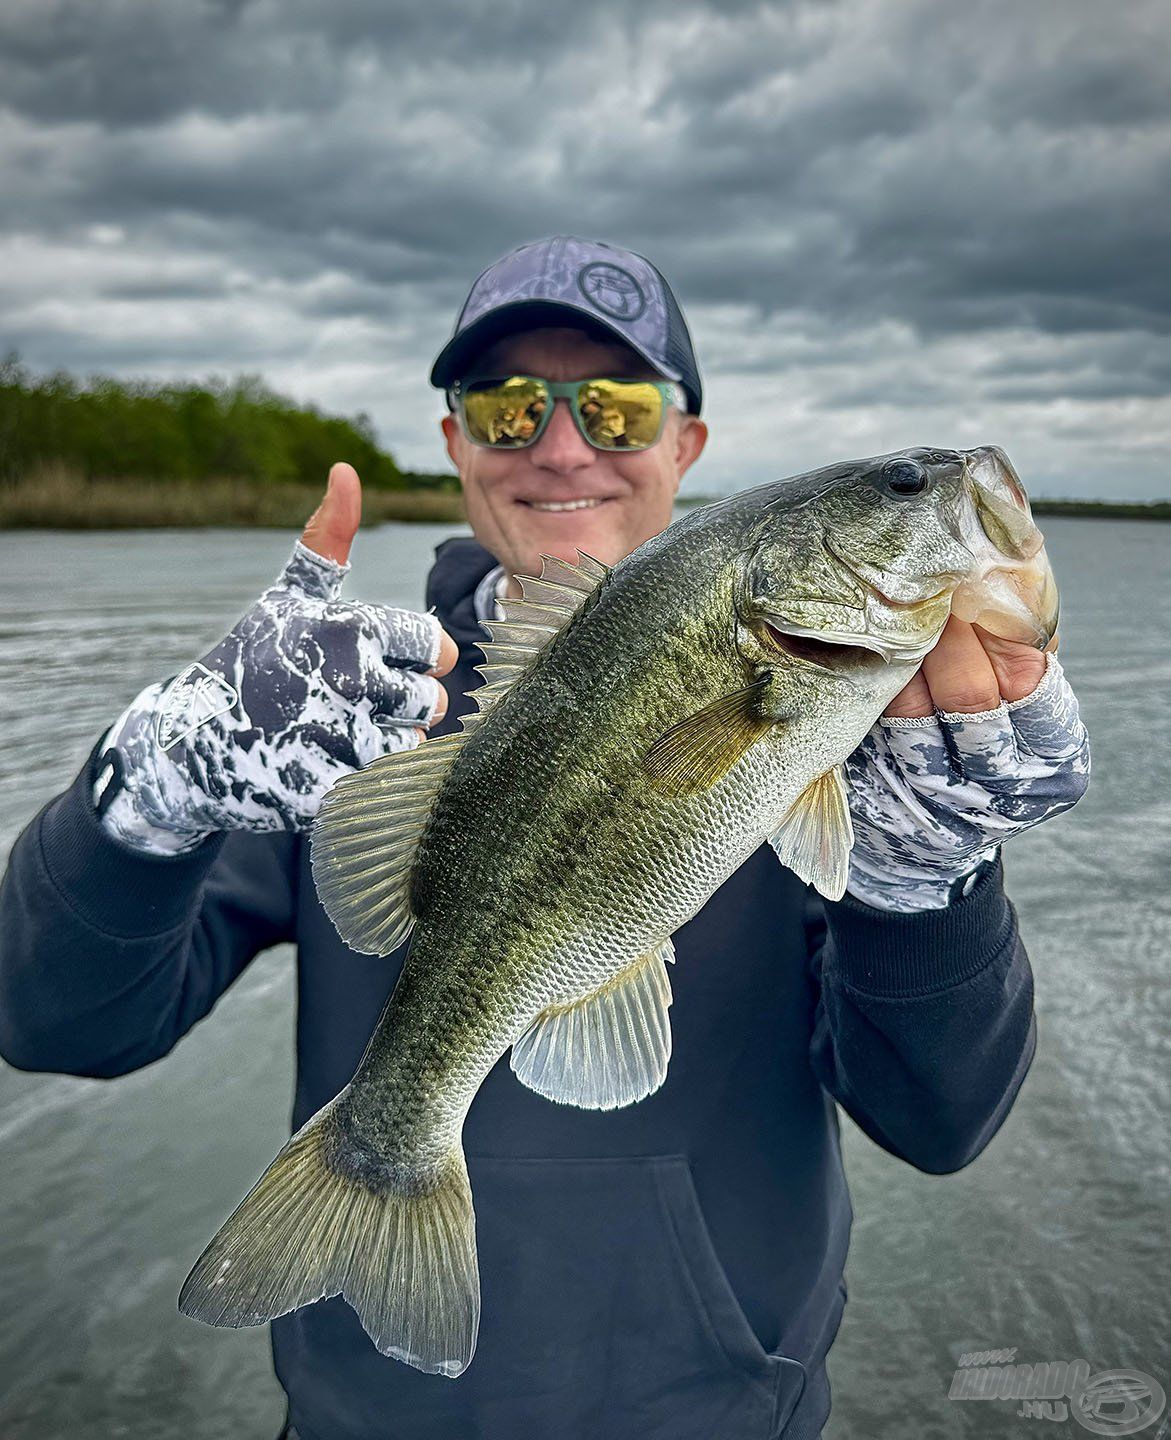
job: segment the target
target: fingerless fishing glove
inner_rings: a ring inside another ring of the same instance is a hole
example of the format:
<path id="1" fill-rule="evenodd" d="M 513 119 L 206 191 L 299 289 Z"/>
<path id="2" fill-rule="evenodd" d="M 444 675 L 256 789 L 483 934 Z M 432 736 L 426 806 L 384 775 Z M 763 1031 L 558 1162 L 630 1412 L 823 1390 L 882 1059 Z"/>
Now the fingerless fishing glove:
<path id="1" fill-rule="evenodd" d="M 881 718 L 846 762 L 850 811 L 855 834 L 846 889 L 855 897 L 878 908 L 903 912 L 944 907 L 961 893 L 984 861 L 992 860 L 1001 841 L 1073 806 L 1086 790 L 1090 768 L 1089 743 L 1075 697 L 1054 654 L 1046 656 L 1046 673 L 1032 694 L 989 711 L 968 714 L 939 712 L 927 718 Z"/>
<path id="2" fill-rule="evenodd" d="M 209 832 L 238 829 L 258 831 L 301 830 L 309 827 L 326 792 L 340 776 L 365 765 L 378 756 L 418 744 L 414 727 L 429 725 L 442 688 L 426 671 L 437 663 L 442 631 L 434 615 L 335 599 L 349 567 L 320 556 L 297 541 L 285 569 L 218 645 L 171 680 L 148 685 L 106 735 L 93 796 L 104 826 L 125 844 L 159 854 L 193 849 Z"/>

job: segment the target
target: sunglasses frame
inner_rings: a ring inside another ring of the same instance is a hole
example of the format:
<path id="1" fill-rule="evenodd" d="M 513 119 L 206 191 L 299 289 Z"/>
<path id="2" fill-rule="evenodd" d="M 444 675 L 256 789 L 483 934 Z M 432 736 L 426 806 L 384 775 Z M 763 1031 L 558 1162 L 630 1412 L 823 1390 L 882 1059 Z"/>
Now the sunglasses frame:
<path id="1" fill-rule="evenodd" d="M 525 374 L 511 374 L 499 377 L 478 377 L 470 381 L 455 381 L 447 392 L 448 404 L 458 415 L 463 433 L 470 443 L 487 450 L 509 452 L 528 448 L 537 443 L 547 428 L 558 399 L 566 399 L 577 430 L 592 448 L 606 454 L 642 453 L 656 445 L 662 437 L 668 409 L 673 406 L 686 413 L 686 400 L 682 388 L 676 381 L 606 376 L 567 382 L 551 382 L 542 377 Z M 577 402 L 582 387 L 603 382 L 613 384 L 638 384 L 651 386 L 658 391 L 663 401 L 658 428 L 653 440 L 639 447 L 605 446 L 597 444 L 586 431 Z M 552 402 L 544 411 L 532 436 L 521 443 L 502 445 L 476 439 L 470 432 L 465 409 L 466 385 L 503 384 L 510 380 L 533 381 L 545 387 Z"/>

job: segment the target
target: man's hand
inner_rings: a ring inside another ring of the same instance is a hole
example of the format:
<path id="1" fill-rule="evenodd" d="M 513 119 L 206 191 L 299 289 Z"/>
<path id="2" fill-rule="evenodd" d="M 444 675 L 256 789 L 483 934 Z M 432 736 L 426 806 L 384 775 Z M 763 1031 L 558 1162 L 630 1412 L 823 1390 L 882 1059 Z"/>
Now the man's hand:
<path id="1" fill-rule="evenodd" d="M 1054 655 L 996 637 L 979 627 L 951 618 L 938 643 L 847 762 L 850 811 L 855 833 L 848 884 L 850 894 L 878 908 L 905 911 L 945 907 L 1007 838 L 1073 806 L 1087 788 L 1090 765 L 1089 744 L 1075 698 Z M 1046 650 L 1056 651 L 1056 636 Z"/>
<path id="2" fill-rule="evenodd" d="M 108 734 L 95 797 L 105 827 L 126 844 L 160 854 L 192 849 L 211 831 L 237 829 L 263 831 L 307 829 L 335 780 L 385 753 L 413 747 L 446 711 L 446 693 L 435 677 L 452 669 L 458 650 L 433 615 L 337 599 L 360 518 L 360 482 L 352 466 L 334 465 L 325 496 L 281 573 L 219 644 L 169 682 L 155 683 L 139 695 Z M 106 770 L 122 771 L 104 806 Z"/>
<path id="3" fill-rule="evenodd" d="M 1033 693 L 1046 671 L 1045 654 L 1027 644 L 1001 639 L 980 627 L 951 617 L 940 638 L 908 685 L 894 698 L 884 713 L 885 717 L 919 718 L 933 715 L 937 711 L 948 713 L 975 713 L 997 709 L 1002 701 L 1013 702 Z M 1056 635 L 1045 650 L 1057 651 Z"/>
<path id="4" fill-rule="evenodd" d="M 324 498 L 305 526 L 299 542 L 306 548 L 348 570 L 349 554 L 361 520 L 361 493 L 360 480 L 355 468 L 343 461 L 331 466 Z M 448 674 L 458 661 L 458 648 L 454 640 L 436 623 L 440 639 L 438 658 L 428 674 L 438 676 Z M 432 726 L 445 716 L 447 708 L 447 693 L 439 685 L 436 707 L 428 722 Z M 420 727 L 417 732 L 421 741 L 427 733 Z"/>

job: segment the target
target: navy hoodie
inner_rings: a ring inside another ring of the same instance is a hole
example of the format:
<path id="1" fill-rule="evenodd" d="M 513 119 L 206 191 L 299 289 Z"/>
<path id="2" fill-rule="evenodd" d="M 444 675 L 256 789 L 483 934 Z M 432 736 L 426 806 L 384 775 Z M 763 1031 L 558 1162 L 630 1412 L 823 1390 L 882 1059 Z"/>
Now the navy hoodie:
<path id="1" fill-rule="evenodd" d="M 824 1359 L 841 1321 L 851 1210 L 839 1147 L 837 1101 L 876 1143 L 925 1172 L 951 1172 L 973 1160 L 1004 1120 L 1034 1054 L 1032 975 L 997 863 L 948 908 L 907 915 L 881 912 L 849 899 L 824 903 L 763 845 L 674 936 L 673 1058 L 665 1085 L 646 1101 L 616 1112 L 589 1112 L 550 1103 L 521 1085 L 502 1058 L 473 1102 L 463 1132 L 476 1209 L 483 1309 L 478 1350 L 458 1380 L 422 1373 L 378 1354 L 343 1300 L 322 1301 L 272 1323 L 275 1365 L 303 1440 L 788 1440 L 818 1436 L 830 1408 Z M 316 898 L 303 835 L 215 834 L 185 856 L 155 856 L 127 849 L 104 830 L 91 803 L 98 745 L 72 785 L 35 815 L 14 846 L 0 893 L 0 1053 L 19 1068 L 111 1078 L 155 1061 L 200 1020 L 259 951 L 285 940 L 298 945 L 296 1129 L 348 1082 L 398 974 L 404 952 L 380 960 L 343 945 Z M 496 560 L 472 539 L 441 544 L 426 595 L 461 651 L 442 734 L 467 710 L 482 631 L 473 611 L 473 590 Z"/>

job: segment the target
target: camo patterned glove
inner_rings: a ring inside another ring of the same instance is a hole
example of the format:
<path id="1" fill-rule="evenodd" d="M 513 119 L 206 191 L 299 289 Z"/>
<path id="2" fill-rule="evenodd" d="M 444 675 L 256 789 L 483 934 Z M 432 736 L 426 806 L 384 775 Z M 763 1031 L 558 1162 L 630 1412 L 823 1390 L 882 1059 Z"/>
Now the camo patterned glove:
<path id="1" fill-rule="evenodd" d="M 1032 694 L 989 711 L 969 714 L 937 712 L 928 718 L 881 718 L 846 762 L 850 810 L 855 833 L 847 887 L 852 896 L 877 908 L 905 912 L 943 907 L 969 890 L 983 861 L 994 860 L 1001 841 L 1073 806 L 1087 789 L 1090 766 L 1089 742 L 1074 695 L 1054 654 L 1047 654 L 1045 674 Z"/>
<path id="2" fill-rule="evenodd" d="M 334 781 L 381 755 L 418 744 L 414 726 L 428 726 L 442 691 L 438 680 L 422 672 L 437 664 L 443 631 L 434 615 L 335 599 L 349 567 L 314 553 L 298 540 L 285 569 L 217 646 L 170 681 L 147 686 L 106 735 L 93 796 L 104 826 L 124 844 L 155 853 L 177 853 L 195 848 L 209 832 L 238 829 L 266 831 L 307 829 Z"/>

